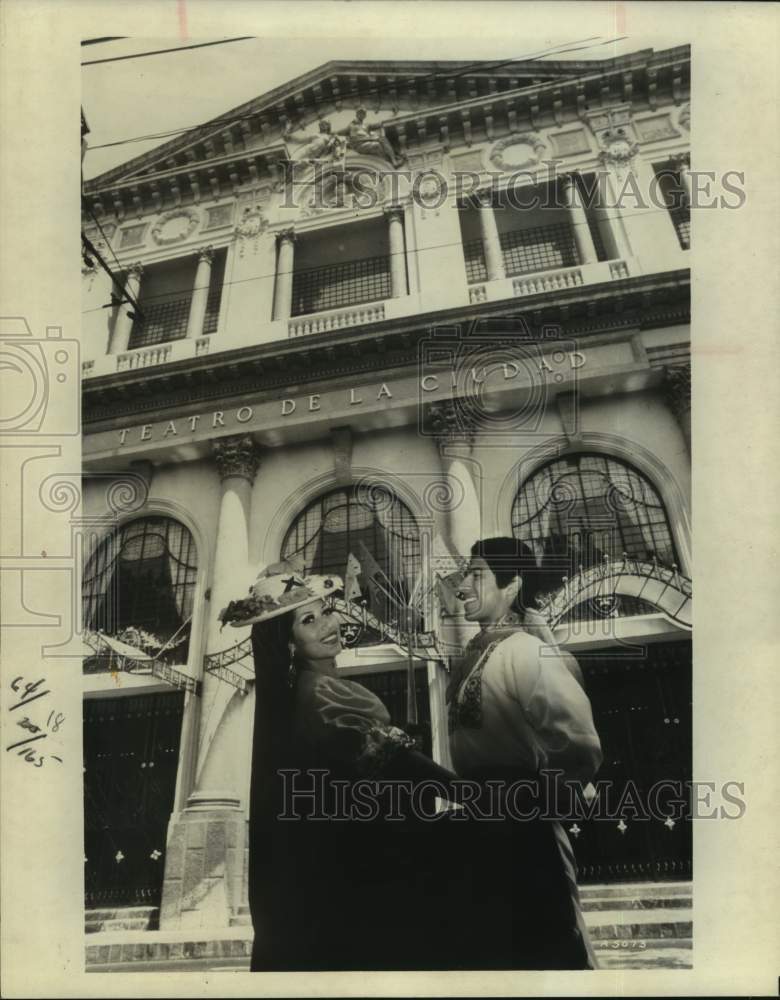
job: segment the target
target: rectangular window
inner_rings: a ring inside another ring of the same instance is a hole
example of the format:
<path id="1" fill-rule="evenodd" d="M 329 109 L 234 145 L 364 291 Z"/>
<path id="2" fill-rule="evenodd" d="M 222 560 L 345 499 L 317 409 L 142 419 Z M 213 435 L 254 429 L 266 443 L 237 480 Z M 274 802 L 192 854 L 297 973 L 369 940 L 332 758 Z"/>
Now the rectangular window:
<path id="1" fill-rule="evenodd" d="M 186 337 L 197 268 L 197 257 L 191 256 L 148 266 L 143 273 L 138 301 L 144 316 L 135 319 L 129 342 L 129 349 L 137 349 L 182 339 Z M 214 333 L 217 329 L 225 267 L 225 250 L 215 251 L 212 261 L 205 318 L 200 336 Z"/>

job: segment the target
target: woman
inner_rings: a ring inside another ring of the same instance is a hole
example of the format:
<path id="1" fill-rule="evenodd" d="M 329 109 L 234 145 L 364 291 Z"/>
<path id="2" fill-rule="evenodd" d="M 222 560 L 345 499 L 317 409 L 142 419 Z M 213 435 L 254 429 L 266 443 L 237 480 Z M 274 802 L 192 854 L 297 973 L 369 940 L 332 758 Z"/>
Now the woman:
<path id="1" fill-rule="evenodd" d="M 306 576 L 287 562 L 270 567 L 259 575 L 247 599 L 231 603 L 220 616 L 224 624 L 251 625 L 256 684 L 249 827 L 249 900 L 255 933 L 251 970 L 404 969 L 436 967 L 439 953 L 431 934 L 434 881 L 433 853 L 435 824 L 414 819 L 410 801 L 387 795 L 395 787 L 381 782 L 434 780 L 445 783 L 454 776 L 417 751 L 413 739 L 392 724 L 382 701 L 360 684 L 338 676 L 335 659 L 341 648 L 339 620 L 327 601 L 343 587 L 339 577 Z M 351 794 L 362 781 L 358 819 Z M 429 797 L 422 803 L 429 816 L 432 804 Z"/>
<path id="2" fill-rule="evenodd" d="M 561 805 L 547 790 L 556 779 L 586 785 L 602 762 L 600 744 L 576 660 L 559 650 L 548 627 L 533 608 L 535 595 L 545 584 L 532 552 L 516 539 L 498 537 L 476 542 L 460 592 L 466 619 L 480 624 L 480 632 L 469 644 L 449 689 L 450 747 L 457 772 L 482 787 L 484 801 L 500 806 L 507 820 L 496 824 L 470 824 L 461 853 L 478 859 L 472 896 L 473 921 L 460 947 L 470 947 L 478 968 L 581 969 L 596 967 L 578 901 L 574 857 L 563 827 L 553 819 Z M 509 790 L 525 788 L 521 797 Z"/>

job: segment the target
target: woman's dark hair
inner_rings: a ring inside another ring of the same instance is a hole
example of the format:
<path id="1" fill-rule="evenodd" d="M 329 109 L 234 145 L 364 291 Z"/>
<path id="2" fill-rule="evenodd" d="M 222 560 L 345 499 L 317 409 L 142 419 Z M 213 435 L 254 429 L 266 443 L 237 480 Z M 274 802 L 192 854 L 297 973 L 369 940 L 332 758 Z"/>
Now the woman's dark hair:
<path id="1" fill-rule="evenodd" d="M 555 588 L 548 571 L 537 565 L 535 554 L 527 544 L 517 539 L 503 536 L 478 540 L 471 548 L 471 556 L 483 558 L 494 575 L 498 588 L 505 589 L 518 575 L 523 581 L 511 610 L 523 615 L 525 609 L 533 610 L 537 608 L 537 598 Z"/>

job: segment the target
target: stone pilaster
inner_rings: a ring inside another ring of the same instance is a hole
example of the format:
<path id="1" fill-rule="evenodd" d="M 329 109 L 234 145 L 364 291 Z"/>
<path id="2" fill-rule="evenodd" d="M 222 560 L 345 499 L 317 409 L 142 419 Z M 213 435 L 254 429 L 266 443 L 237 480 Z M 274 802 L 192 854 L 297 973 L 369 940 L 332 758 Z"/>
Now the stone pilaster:
<path id="1" fill-rule="evenodd" d="M 565 200 L 567 205 L 576 243 L 579 263 L 584 264 L 597 263 L 598 257 L 575 177 L 568 176 L 563 178 Z"/>

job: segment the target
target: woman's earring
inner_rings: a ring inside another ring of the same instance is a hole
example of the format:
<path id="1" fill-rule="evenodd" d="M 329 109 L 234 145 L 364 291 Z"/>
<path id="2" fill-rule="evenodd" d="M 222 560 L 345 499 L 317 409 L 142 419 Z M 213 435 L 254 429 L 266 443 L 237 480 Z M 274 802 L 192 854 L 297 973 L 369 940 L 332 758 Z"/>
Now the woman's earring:
<path id="1" fill-rule="evenodd" d="M 289 655 L 290 658 L 288 670 L 288 678 L 290 686 L 293 686 L 296 676 L 296 669 L 294 660 L 295 656 L 295 647 L 291 642 L 288 647 Z"/>

